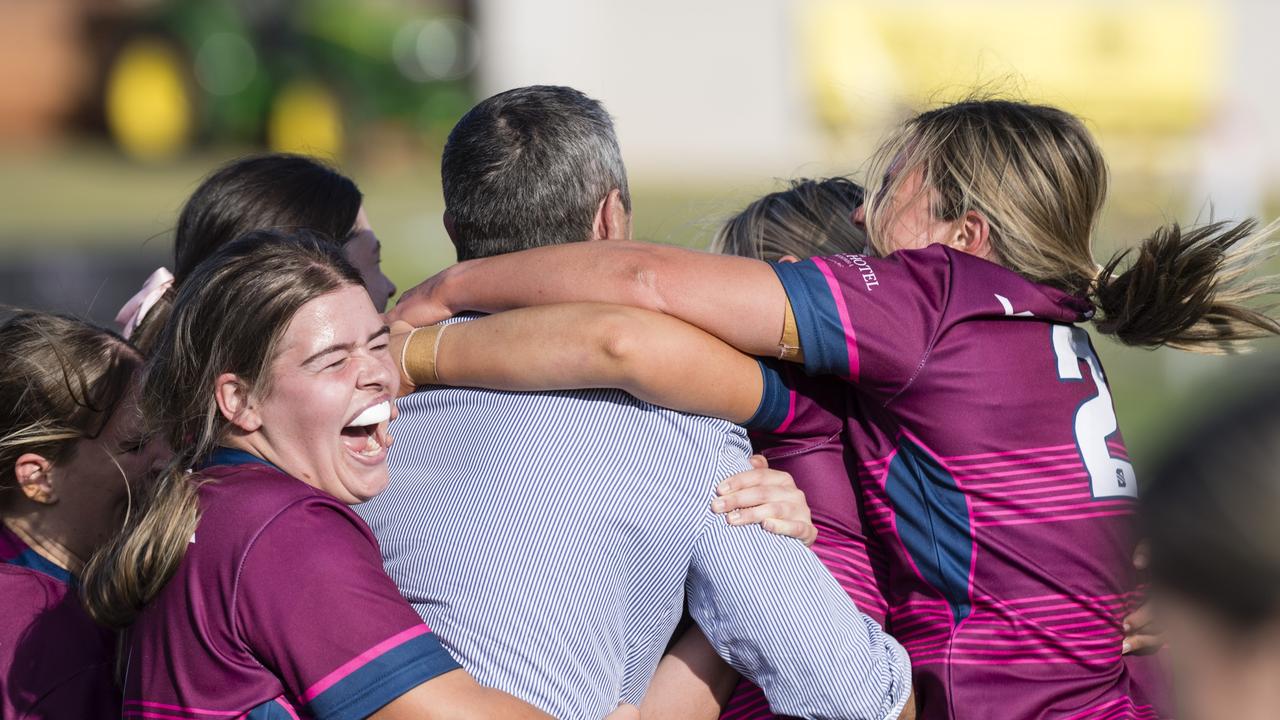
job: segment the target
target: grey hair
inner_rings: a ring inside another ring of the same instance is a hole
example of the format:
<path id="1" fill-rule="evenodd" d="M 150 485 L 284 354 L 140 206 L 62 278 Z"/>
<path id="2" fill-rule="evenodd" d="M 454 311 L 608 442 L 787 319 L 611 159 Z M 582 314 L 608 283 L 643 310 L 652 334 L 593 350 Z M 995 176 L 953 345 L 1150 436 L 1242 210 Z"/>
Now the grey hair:
<path id="1" fill-rule="evenodd" d="M 528 86 L 499 93 L 477 104 L 454 126 L 444 148 L 442 160 L 443 193 L 459 261 L 538 247 L 590 239 L 596 210 L 609 191 L 618 190 L 625 210 L 632 209 L 627 179 L 612 120 L 601 104 L 573 88 L 558 86 Z"/>

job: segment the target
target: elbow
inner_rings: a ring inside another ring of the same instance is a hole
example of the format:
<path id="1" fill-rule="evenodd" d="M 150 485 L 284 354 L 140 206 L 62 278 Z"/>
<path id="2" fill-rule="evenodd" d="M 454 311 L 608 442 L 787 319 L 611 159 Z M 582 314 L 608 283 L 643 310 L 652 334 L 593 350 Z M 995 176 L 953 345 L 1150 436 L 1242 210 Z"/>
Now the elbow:
<path id="1" fill-rule="evenodd" d="M 627 305 L 657 312 L 664 312 L 667 305 L 664 299 L 662 290 L 668 271 L 667 248 L 638 243 L 628 249 L 628 257 L 620 266 L 628 298 Z"/>
<path id="2" fill-rule="evenodd" d="M 625 378 L 632 374 L 627 370 L 639 367 L 644 344 L 643 319 L 644 311 L 622 306 L 608 306 L 599 318 L 598 329 L 598 342 L 599 352 L 605 362 L 619 370 L 618 377 Z"/>

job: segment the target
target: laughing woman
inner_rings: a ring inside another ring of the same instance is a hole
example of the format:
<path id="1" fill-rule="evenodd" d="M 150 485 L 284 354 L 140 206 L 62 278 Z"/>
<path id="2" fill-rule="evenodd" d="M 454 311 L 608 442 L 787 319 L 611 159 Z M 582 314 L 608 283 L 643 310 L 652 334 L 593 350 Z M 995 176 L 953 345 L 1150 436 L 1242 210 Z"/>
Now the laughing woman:
<path id="1" fill-rule="evenodd" d="M 348 505 L 374 497 L 387 483 L 386 453 L 396 375 L 387 350 L 388 334 L 356 272 L 333 244 L 307 234 L 291 237 L 262 234 L 231 243 L 199 267 L 178 292 L 170 320 L 159 336 L 144 381 L 142 409 L 179 453 L 117 538 L 90 563 L 83 582 L 87 607 L 99 622 L 126 630 L 123 664 L 124 717 L 504 718 L 548 717 L 509 695 L 481 687 L 452 659 L 383 572 L 376 541 Z"/>

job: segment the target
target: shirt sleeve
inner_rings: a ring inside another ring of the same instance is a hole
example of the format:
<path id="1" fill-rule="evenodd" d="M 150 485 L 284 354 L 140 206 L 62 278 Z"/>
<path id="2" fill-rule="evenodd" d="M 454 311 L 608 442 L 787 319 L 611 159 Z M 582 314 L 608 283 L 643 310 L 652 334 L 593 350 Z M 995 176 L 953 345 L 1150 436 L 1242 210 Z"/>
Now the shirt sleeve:
<path id="1" fill-rule="evenodd" d="M 376 543 L 358 518 L 344 508 L 319 498 L 311 498 L 292 504 L 266 526 L 248 550 L 237 583 L 235 616 L 240 636 L 263 665 L 277 674 L 289 694 L 321 720 L 364 718 L 420 684 L 459 666 L 399 593 L 383 569 Z"/>
<path id="2" fill-rule="evenodd" d="M 689 612 L 723 659 L 763 689 L 775 714 L 817 718 L 873 720 L 896 718 L 910 696 L 910 663 L 905 650 L 870 618 L 862 614 L 821 563 L 797 540 L 771 535 L 758 526 L 730 526 L 719 516 L 711 515 L 694 549 L 687 585 Z M 740 469 L 733 448 L 726 448 L 723 469 L 727 475 Z"/>
<path id="3" fill-rule="evenodd" d="M 919 250 L 897 252 L 886 258 L 846 255 L 813 258 L 797 263 L 782 263 L 774 266 L 794 311 L 807 373 L 818 375 L 834 375 L 855 383 L 887 402 L 910 384 L 928 356 L 946 308 L 951 284 L 951 261 L 944 246 L 935 245 Z"/>

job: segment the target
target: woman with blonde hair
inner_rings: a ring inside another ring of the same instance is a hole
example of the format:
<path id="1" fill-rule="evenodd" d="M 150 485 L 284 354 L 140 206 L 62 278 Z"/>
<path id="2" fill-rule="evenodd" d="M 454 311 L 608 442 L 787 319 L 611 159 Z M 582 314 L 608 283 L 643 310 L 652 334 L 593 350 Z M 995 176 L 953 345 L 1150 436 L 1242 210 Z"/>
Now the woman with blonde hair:
<path id="1" fill-rule="evenodd" d="M 866 222 L 876 256 L 840 255 L 776 265 L 641 243 L 603 242 L 550 247 L 458 264 L 410 291 L 391 316 L 420 326 L 464 310 L 495 312 L 530 305 L 579 302 L 616 303 L 656 311 L 697 327 L 683 327 L 638 311 L 598 307 L 577 317 L 579 334 L 608 352 L 618 375 L 647 377 L 651 385 L 638 391 L 652 402 L 732 419 L 784 435 L 805 403 L 832 400 L 807 396 L 775 362 L 749 367 L 720 353 L 715 337 L 745 353 L 803 364 L 807 374 L 838 377 L 849 389 L 846 422 L 856 460 L 855 482 L 871 530 L 885 546 L 889 566 L 885 625 L 910 650 L 923 717 L 1150 717 L 1165 712 L 1151 660 L 1122 655 L 1123 618 L 1139 597 L 1132 562 L 1137 481 L 1118 429 L 1109 387 L 1083 323 L 1130 345 L 1221 352 L 1280 331 L 1280 324 L 1250 305 L 1278 285 L 1245 276 L 1272 241 L 1250 223 L 1160 228 L 1139 246 L 1100 263 L 1093 258 L 1093 236 L 1106 194 L 1107 170 L 1098 146 L 1079 119 L 1056 108 L 985 99 L 948 105 L 908 120 L 877 154 L 883 178 L 856 219 Z M 649 366 L 676 362 L 681 373 L 664 382 Z"/>
<path id="2" fill-rule="evenodd" d="M 118 529 L 124 518 L 130 482 L 141 480 L 164 455 L 158 444 L 146 441 L 134 401 L 133 377 L 143 358 L 119 336 L 65 316 L 23 311 L 0 325 L 0 433 L 0 520 L 0 595 L 6 602 L 0 619 L 0 716 L 7 718 L 106 718 L 119 716 L 119 693 L 112 680 L 113 634 L 93 623 L 76 596 L 76 581 L 89 557 Z"/>

